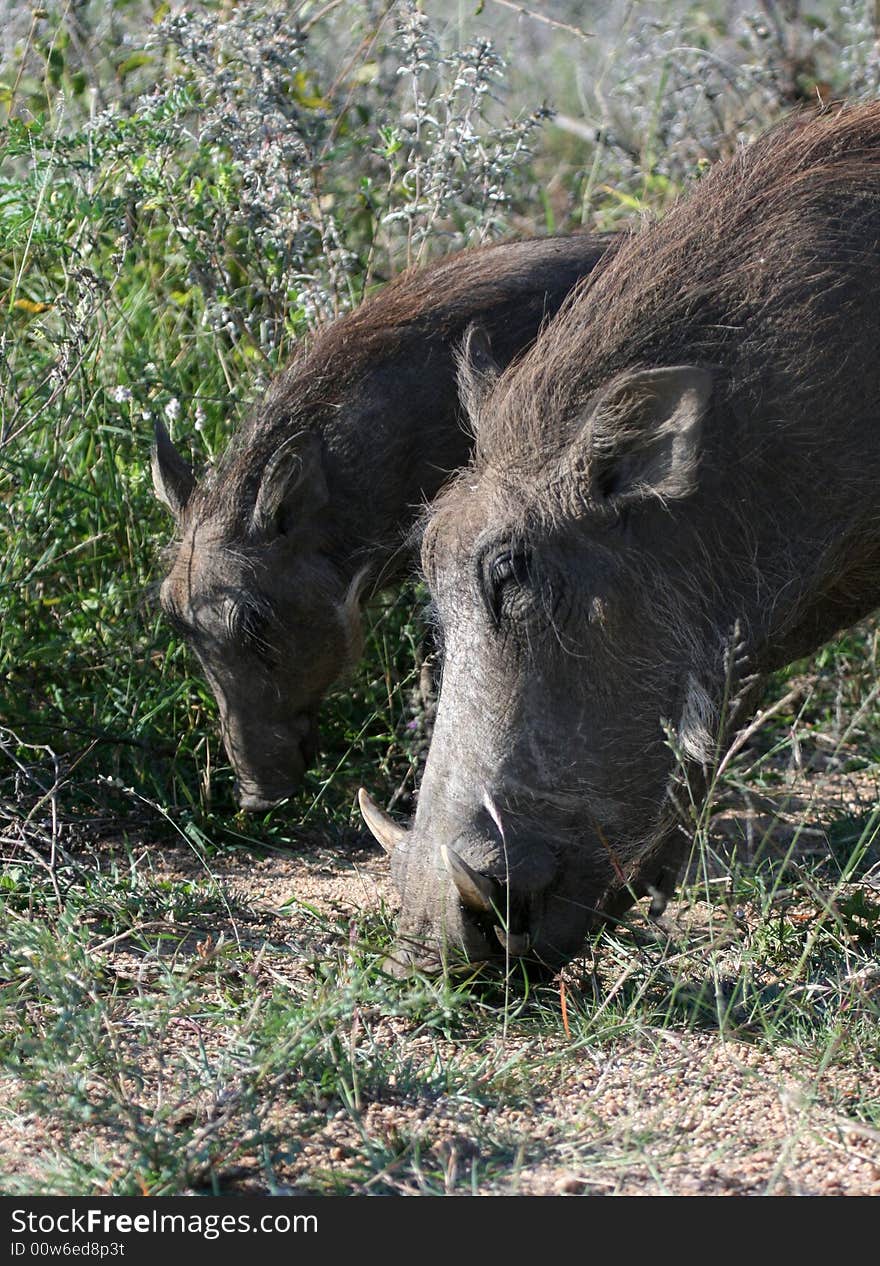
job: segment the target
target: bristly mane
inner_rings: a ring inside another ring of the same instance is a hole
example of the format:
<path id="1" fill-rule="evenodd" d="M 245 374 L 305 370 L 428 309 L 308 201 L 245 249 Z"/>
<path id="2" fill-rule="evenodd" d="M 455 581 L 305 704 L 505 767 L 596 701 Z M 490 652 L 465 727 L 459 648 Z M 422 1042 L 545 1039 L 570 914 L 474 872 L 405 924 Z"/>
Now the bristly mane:
<path id="1" fill-rule="evenodd" d="M 475 309 L 489 314 L 511 302 L 521 278 L 515 268 L 487 269 L 484 257 L 498 246 L 478 247 L 440 260 L 424 268 L 407 270 L 360 306 L 325 327 L 300 346 L 289 365 L 273 380 L 265 396 L 238 428 L 217 467 L 197 486 L 189 513 L 195 516 L 208 515 L 232 502 L 240 509 L 253 500 L 265 464 L 282 442 L 299 429 L 320 429 L 363 385 L 369 373 L 376 365 L 388 365 L 416 341 L 425 350 L 429 341 L 452 341 Z M 506 252 L 523 251 L 523 267 L 529 265 L 530 242 L 506 244 Z"/>
<path id="2" fill-rule="evenodd" d="M 742 409 L 759 386 L 765 403 L 776 391 L 805 403 L 812 392 L 821 392 L 826 405 L 838 395 L 859 393 L 840 354 L 841 339 L 828 336 L 840 319 L 877 321 L 877 299 L 861 276 L 860 260 L 875 260 L 880 240 L 880 102 L 803 111 L 774 128 L 702 177 L 661 221 L 635 232 L 577 288 L 526 359 L 501 377 L 479 430 L 476 463 L 528 479 L 566 445 L 592 391 L 624 368 L 700 363 L 718 368 L 718 391 L 736 394 Z M 804 347 L 813 361 L 805 374 Z"/>

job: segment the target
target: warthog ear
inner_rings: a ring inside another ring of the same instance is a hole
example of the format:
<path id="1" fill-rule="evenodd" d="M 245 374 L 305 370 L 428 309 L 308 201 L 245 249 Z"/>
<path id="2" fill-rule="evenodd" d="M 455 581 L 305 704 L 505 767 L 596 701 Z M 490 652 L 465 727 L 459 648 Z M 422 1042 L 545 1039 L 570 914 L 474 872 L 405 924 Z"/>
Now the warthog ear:
<path id="1" fill-rule="evenodd" d="M 255 532 L 261 535 L 289 534 L 325 505 L 328 499 L 326 479 L 321 458 L 320 438 L 312 433 L 299 432 L 283 442 L 266 463 L 254 504 L 252 523 Z"/>
<path id="2" fill-rule="evenodd" d="M 685 497 L 693 491 L 696 482 L 702 421 L 713 389 L 712 373 L 702 367 L 686 365 L 638 371 L 619 376 L 599 392 L 591 403 L 583 432 L 575 442 L 580 449 L 579 464 L 585 461 L 593 497 L 621 506 L 651 497 L 667 500 Z M 583 438 L 587 440 L 587 452 L 583 453 Z"/>
<path id="3" fill-rule="evenodd" d="M 461 344 L 455 354 L 457 369 L 457 382 L 460 399 L 474 432 L 478 429 L 481 410 L 500 372 L 500 368 L 492 356 L 489 336 L 483 328 L 472 322 L 467 328 Z"/>
<path id="4" fill-rule="evenodd" d="M 155 424 L 153 444 L 151 454 L 151 466 L 154 489 L 158 498 L 166 505 L 175 518 L 179 520 L 195 488 L 195 478 L 191 467 L 176 449 L 163 423 L 157 419 Z"/>

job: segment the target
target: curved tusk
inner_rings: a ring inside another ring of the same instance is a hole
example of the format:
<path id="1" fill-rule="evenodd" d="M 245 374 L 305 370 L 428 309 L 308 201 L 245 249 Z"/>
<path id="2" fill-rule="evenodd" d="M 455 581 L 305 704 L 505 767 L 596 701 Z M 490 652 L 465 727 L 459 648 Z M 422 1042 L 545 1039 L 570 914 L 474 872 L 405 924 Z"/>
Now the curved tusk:
<path id="1" fill-rule="evenodd" d="M 453 850 L 444 845 L 440 850 L 444 864 L 454 882 L 463 903 L 468 908 L 483 912 L 491 912 L 495 907 L 498 891 L 498 886 L 495 880 L 476 871 L 471 867 Z"/>
<path id="2" fill-rule="evenodd" d="M 407 835 L 406 829 L 398 824 L 386 813 L 377 806 L 364 788 L 358 790 L 358 801 L 361 813 L 367 828 L 389 856 L 393 854 L 395 848 L 402 844 Z"/>
<path id="3" fill-rule="evenodd" d="M 495 925 L 494 931 L 503 948 L 513 957 L 521 957 L 527 954 L 531 945 L 529 932 L 518 934 L 508 932 Z"/>
<path id="4" fill-rule="evenodd" d="M 653 885 L 647 885 L 647 891 L 651 897 L 651 901 L 648 914 L 651 920 L 655 920 L 660 918 L 664 912 L 668 904 L 668 895 Z"/>

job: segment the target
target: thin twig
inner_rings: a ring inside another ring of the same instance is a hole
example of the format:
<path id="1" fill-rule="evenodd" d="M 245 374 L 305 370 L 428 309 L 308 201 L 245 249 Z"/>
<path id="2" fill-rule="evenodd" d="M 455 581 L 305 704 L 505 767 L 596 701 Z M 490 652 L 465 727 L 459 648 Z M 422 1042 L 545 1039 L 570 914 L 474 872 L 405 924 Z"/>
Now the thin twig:
<path id="1" fill-rule="evenodd" d="M 123 941 L 143 932 L 158 930 L 173 931 L 187 934 L 193 929 L 187 924 L 171 923 L 167 920 L 155 920 L 136 923 L 130 928 L 89 947 L 88 952 L 92 954 L 104 951 Z"/>
<path id="2" fill-rule="evenodd" d="M 596 38 L 595 34 L 529 9 L 513 0 L 492 0 L 492 2 L 517 13 L 522 17 L 526 17 L 574 35 L 578 38 L 585 40 Z"/>
<path id="3" fill-rule="evenodd" d="M 758 713 L 752 722 L 737 734 L 718 767 L 716 779 L 722 775 L 735 755 L 741 750 L 761 727 L 772 717 L 782 711 L 793 702 L 804 695 L 813 684 L 811 679 L 800 679 L 785 695 L 768 708 Z"/>

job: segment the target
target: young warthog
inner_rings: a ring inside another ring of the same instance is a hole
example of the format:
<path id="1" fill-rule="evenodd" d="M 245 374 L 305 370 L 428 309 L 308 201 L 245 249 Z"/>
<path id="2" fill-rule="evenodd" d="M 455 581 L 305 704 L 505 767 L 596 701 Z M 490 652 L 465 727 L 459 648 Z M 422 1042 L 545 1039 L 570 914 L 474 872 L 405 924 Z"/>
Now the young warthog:
<path id="1" fill-rule="evenodd" d="M 468 457 L 473 439 L 460 420 L 453 352 L 469 322 L 478 317 L 491 336 L 494 353 L 505 364 L 527 346 L 579 279 L 589 273 L 608 244 L 603 238 L 578 235 L 513 242 L 460 253 L 421 271 L 407 272 L 370 301 L 324 330 L 275 381 L 214 472 L 199 484 L 161 426 L 157 430 L 152 469 L 157 493 L 176 517 L 179 540 L 161 595 L 162 608 L 193 646 L 218 702 L 224 743 L 235 771 L 240 803 L 247 810 L 266 810 L 294 791 L 314 754 L 318 706 L 330 685 L 360 656 L 360 597 L 394 578 L 410 562 L 406 537 L 423 504 Z"/>
<path id="2" fill-rule="evenodd" d="M 878 605 L 880 585 L 880 102 L 796 116 L 712 171 L 662 221 L 627 240 L 538 339 L 532 351 L 487 390 L 487 373 L 465 347 L 461 375 L 477 436 L 475 465 L 435 502 L 427 521 L 421 554 L 444 634 L 445 660 L 439 708 L 413 829 L 408 835 L 361 794 L 368 823 L 389 850 L 403 905 L 393 966 L 527 954 L 555 969 L 578 952 L 595 918 L 625 907 L 633 890 L 654 890 L 658 905 L 674 880 L 678 850 L 672 790 L 683 775 L 698 789 L 719 748 L 729 698 L 741 719 L 765 674 L 810 651 Z"/>

